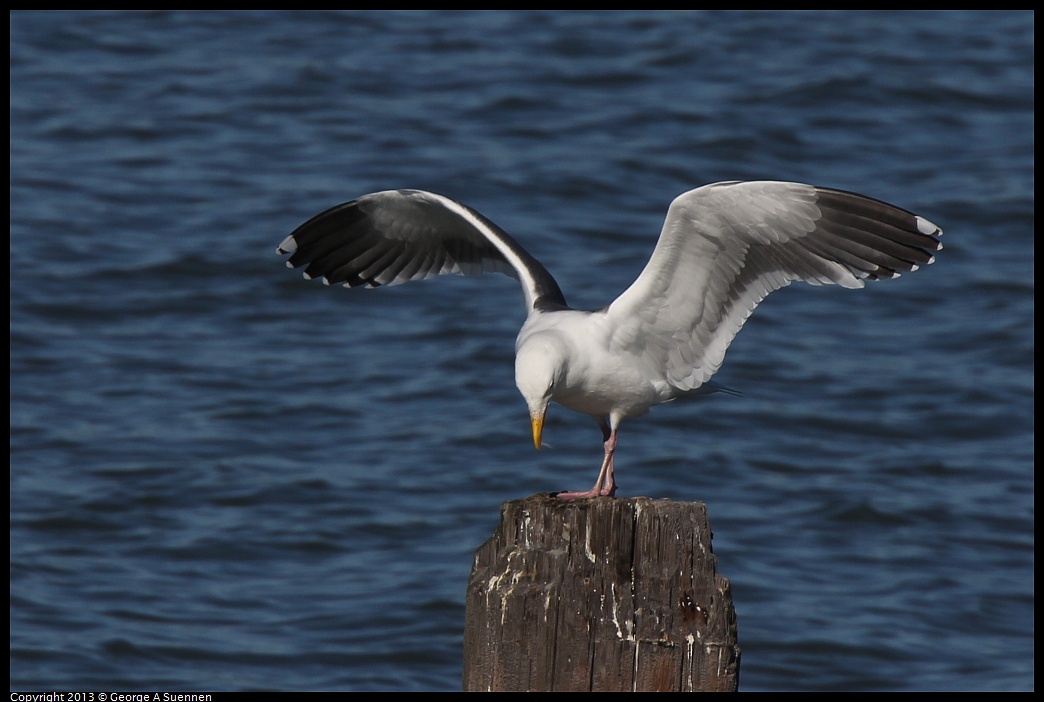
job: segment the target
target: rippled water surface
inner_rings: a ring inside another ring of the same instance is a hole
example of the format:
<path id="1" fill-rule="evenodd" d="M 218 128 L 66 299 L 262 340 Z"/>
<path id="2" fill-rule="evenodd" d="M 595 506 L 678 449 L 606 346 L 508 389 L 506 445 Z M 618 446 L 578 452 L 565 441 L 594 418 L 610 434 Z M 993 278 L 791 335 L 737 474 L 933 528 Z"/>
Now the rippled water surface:
<path id="1" fill-rule="evenodd" d="M 513 384 L 513 340 L 524 314 L 517 284 L 508 278 L 446 279 L 375 291 L 329 289 L 286 269 L 274 248 L 295 226 L 322 209 L 376 189 L 418 186 L 464 200 L 514 234 L 554 272 L 574 307 L 602 307 L 629 284 L 646 261 L 671 198 L 688 188 L 723 179 L 788 179 L 865 192 L 915 211 L 943 227 L 945 247 L 934 266 L 860 292 L 795 286 L 770 297 L 739 335 L 717 379 L 745 394 L 661 407 L 623 427 L 617 461 L 622 494 L 707 502 L 721 571 L 732 581 L 742 646 L 741 689 L 1033 689 L 1034 25 L 1031 13 L 457 12 L 314 13 L 22 12 L 11 14 L 11 391 L 11 689 L 452 690 L 460 686 L 464 591 L 473 552 L 494 530 L 502 501 L 591 483 L 601 456 L 599 432 L 587 418 L 553 407 L 544 436 L 553 449 L 532 451 L 526 409 Z"/>

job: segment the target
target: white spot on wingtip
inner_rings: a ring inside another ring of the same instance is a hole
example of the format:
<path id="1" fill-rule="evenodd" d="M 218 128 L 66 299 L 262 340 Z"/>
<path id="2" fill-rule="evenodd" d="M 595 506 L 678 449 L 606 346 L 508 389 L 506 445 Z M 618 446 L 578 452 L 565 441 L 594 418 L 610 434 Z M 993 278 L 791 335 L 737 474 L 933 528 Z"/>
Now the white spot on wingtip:
<path id="1" fill-rule="evenodd" d="M 921 233 L 931 236 L 941 236 L 942 232 L 940 228 L 931 222 L 917 215 L 916 219 L 918 230 Z"/>

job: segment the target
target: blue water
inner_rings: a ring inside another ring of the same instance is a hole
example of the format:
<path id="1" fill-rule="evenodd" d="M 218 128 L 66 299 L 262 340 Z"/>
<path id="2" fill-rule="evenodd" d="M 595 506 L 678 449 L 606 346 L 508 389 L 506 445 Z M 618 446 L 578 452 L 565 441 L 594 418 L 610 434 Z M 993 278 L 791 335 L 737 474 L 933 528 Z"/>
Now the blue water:
<path id="1" fill-rule="evenodd" d="M 602 307 L 629 284 L 646 261 L 671 198 L 690 187 L 725 179 L 785 178 L 859 191 L 915 211 L 943 227 L 945 247 L 931 268 L 859 291 L 794 286 L 767 299 L 735 341 L 717 379 L 745 394 L 663 406 L 623 427 L 617 461 L 622 494 L 707 502 L 721 571 L 732 582 L 742 647 L 741 690 L 1032 690 L 1034 621 L 1034 21 L 1031 12 L 427 12 L 19 12 L 11 14 L 11 374 L 11 689 L 174 690 L 454 690 L 460 687 L 464 592 L 473 552 L 495 529 L 502 501 L 591 484 L 601 455 L 599 431 L 587 418 L 552 407 L 541 454 L 531 449 L 527 411 L 513 384 L 513 342 L 524 312 L 517 284 L 508 278 L 446 279 L 375 291 L 329 289 L 285 268 L 274 247 L 297 225 L 324 208 L 380 188 L 424 187 L 463 200 L 513 233 L 554 272 L 574 307 Z"/>

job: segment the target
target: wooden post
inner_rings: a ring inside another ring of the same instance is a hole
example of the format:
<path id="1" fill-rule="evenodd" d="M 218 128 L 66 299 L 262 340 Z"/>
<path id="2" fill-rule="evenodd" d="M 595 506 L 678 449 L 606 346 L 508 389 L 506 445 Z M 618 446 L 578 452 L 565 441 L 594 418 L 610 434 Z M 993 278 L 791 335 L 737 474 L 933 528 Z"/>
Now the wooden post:
<path id="1" fill-rule="evenodd" d="M 736 691 L 740 654 L 729 582 L 717 573 L 705 505 L 647 498 L 562 500 L 536 495 L 502 505 L 502 520 L 495 534 L 477 551 L 467 593 L 463 685 L 464 691 Z"/>

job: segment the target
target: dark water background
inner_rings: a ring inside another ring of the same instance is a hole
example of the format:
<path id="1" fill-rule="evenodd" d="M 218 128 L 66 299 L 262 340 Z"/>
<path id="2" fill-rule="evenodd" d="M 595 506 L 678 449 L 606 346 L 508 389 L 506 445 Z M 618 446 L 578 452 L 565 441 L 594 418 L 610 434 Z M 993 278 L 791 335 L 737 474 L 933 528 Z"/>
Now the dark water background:
<path id="1" fill-rule="evenodd" d="M 860 292 L 794 286 L 769 298 L 739 335 L 717 379 L 745 394 L 665 407 L 624 425 L 618 459 L 622 494 L 707 502 L 721 571 L 733 582 L 742 649 L 741 689 L 1028 690 L 1034 687 L 1034 138 L 1034 18 L 1030 12 L 413 12 L 21 12 L 11 13 L 11 369 L 11 689 L 459 690 L 464 592 L 473 552 L 494 530 L 502 501 L 592 483 L 600 456 L 599 434 L 589 419 L 554 407 L 544 434 L 553 449 L 533 452 L 525 407 L 513 384 L 513 341 L 524 314 L 517 284 L 508 278 L 446 279 L 376 291 L 347 291 L 304 281 L 273 253 L 285 234 L 319 210 L 376 189 L 417 186 L 462 199 L 513 233 L 550 267 L 575 307 L 602 307 L 633 280 L 649 255 L 670 199 L 693 186 L 724 179 L 790 179 L 860 191 L 914 210 L 943 227 L 946 247 L 933 267 Z"/>

